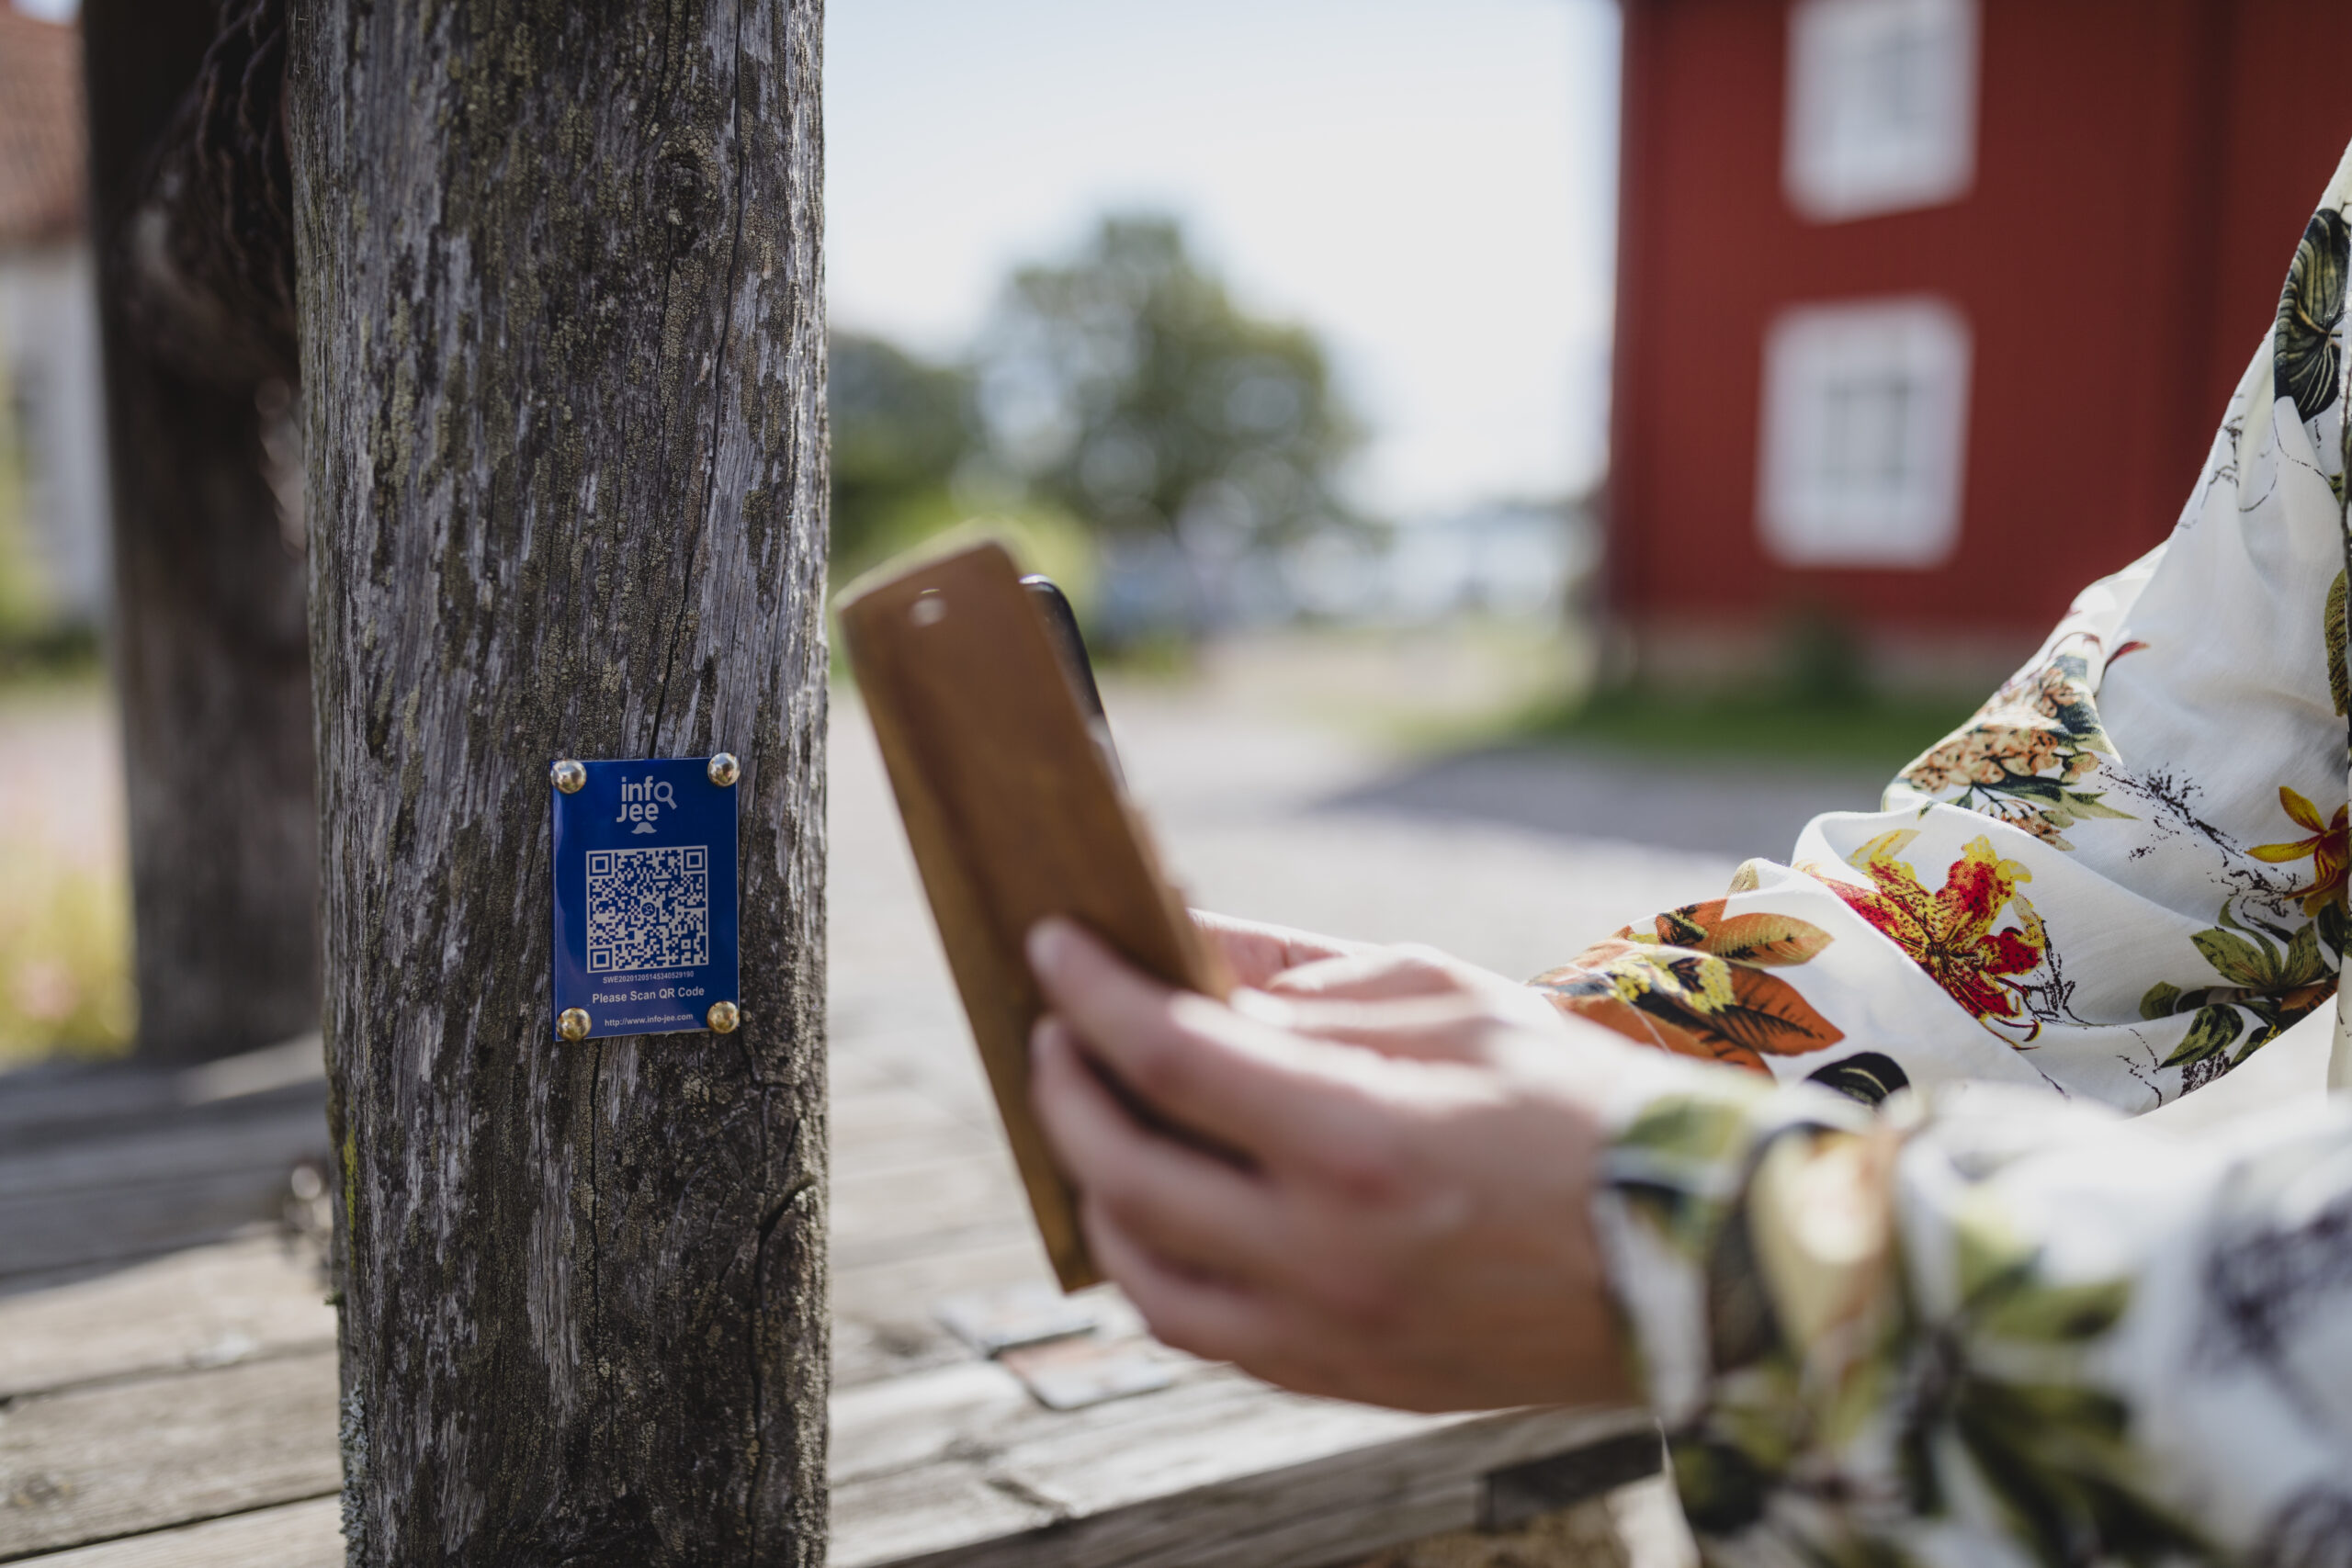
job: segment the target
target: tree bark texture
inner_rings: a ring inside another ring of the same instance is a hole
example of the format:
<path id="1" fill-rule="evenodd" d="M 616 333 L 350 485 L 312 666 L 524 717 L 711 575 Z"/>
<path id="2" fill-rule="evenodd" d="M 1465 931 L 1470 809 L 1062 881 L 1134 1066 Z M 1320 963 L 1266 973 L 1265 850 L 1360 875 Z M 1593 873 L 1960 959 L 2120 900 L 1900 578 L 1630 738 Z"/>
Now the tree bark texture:
<path id="1" fill-rule="evenodd" d="M 277 1041 L 315 1028 L 319 999 L 313 741 L 300 520 L 283 516 L 266 471 L 265 416 L 256 400 L 273 389 L 267 355 L 192 359 L 161 338 L 141 251 L 154 249 L 153 171 L 216 38 L 217 10 L 208 0 L 88 0 L 83 8 L 96 255 L 108 413 L 116 594 L 110 641 L 124 723 L 141 1055 L 161 1061 L 201 1059 Z"/>
<path id="2" fill-rule="evenodd" d="M 288 83 L 311 521 L 331 1120 L 336 1145 L 346 1538 L 353 1564 L 806 1564 L 823 1557 L 826 1340 L 822 909 L 825 462 L 818 0 L 682 0 L 649 6 L 500 0 L 463 6 L 322 0 L 294 8 Z M 700 753 L 741 756 L 741 1029 L 559 1044 L 550 1029 L 549 761 Z"/>

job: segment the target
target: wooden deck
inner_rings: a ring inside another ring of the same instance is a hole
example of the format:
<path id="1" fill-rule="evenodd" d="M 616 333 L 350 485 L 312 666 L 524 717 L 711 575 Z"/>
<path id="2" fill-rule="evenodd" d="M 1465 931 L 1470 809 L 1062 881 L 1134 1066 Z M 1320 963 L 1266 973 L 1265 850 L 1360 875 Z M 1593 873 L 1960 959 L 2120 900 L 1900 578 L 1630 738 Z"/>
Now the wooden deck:
<path id="1" fill-rule="evenodd" d="M 846 703 L 835 714 L 831 799 L 834 1564 L 988 1563 L 1317 1568 L 1378 1556 L 1381 1568 L 1589 1564 L 1680 1568 L 1690 1550 L 1662 1482 L 1619 1484 L 1655 1457 L 1641 1423 L 1616 1413 L 1553 1412 L 1434 1420 L 1293 1397 L 1149 1344 L 1114 1297 L 1099 1300 L 1088 1336 L 989 1359 L 942 1326 L 942 1306 L 1046 1279 L 868 735 Z M 326 1156 L 316 1045 L 297 1044 L 180 1074 L 21 1072 L 0 1077 L 0 1559 L 70 1568 L 324 1568 L 340 1562 L 334 1314 L 324 1303 L 322 1212 L 297 1167 Z M 1135 703 L 1122 720 L 1122 748 L 1181 864 L 1218 905 L 1366 937 L 1426 937 L 1510 972 L 1532 972 L 1565 941 L 1720 886 L 1729 866 L 1441 823 L 1317 813 L 1311 804 L 1377 774 L 1371 762 L 1307 730 Z M 1039 1385 L 1164 1382 L 1153 1391 L 1064 1411 L 1044 1405 L 1022 1372 Z M 1418 1537 L 1532 1516 L 1531 1529 L 1399 1548 Z"/>
<path id="2" fill-rule="evenodd" d="M 1645 1423 L 1621 1413 L 1549 1411 L 1430 1419 L 1294 1396 L 1152 1344 L 1114 1293 L 1091 1292 L 1092 1328 L 1038 1350 L 988 1359 L 941 1325 L 938 1306 L 1046 1280 L 999 1135 L 969 1092 L 920 1070 L 935 1053 L 884 1037 L 835 1056 L 833 1562 L 842 1568 L 906 1564 L 1310 1564 L 1341 1562 L 1442 1531 L 1514 1522 L 1621 1486 L 1656 1465 Z M 322 1292 L 324 1110 L 314 1041 L 178 1074 L 36 1072 L 0 1082 L 0 1560 L 85 1568 L 171 1563 L 198 1568 L 319 1568 L 340 1562 L 334 1319 Z M 1081 1396 L 1102 1377 L 1165 1386 L 1061 1411 L 1040 1402 L 1057 1366 Z"/>

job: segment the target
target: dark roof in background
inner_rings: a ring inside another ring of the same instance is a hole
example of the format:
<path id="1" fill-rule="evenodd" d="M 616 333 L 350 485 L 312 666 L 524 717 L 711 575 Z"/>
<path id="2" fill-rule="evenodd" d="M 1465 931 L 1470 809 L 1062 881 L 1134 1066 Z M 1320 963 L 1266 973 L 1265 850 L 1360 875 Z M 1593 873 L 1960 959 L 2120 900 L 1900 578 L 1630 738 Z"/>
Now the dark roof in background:
<path id="1" fill-rule="evenodd" d="M 85 151 L 79 28 L 27 16 L 0 0 L 0 250 L 73 239 L 84 228 Z"/>

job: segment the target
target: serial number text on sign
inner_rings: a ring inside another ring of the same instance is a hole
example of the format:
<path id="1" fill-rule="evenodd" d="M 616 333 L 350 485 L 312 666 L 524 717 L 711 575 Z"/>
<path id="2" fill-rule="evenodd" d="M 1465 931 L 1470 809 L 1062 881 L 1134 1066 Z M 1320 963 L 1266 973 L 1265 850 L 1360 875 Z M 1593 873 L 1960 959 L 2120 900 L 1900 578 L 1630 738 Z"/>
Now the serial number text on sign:
<path id="1" fill-rule="evenodd" d="M 582 762 L 585 777 L 572 790 L 552 787 L 554 953 L 552 1020 L 575 1008 L 587 1016 L 584 1032 L 555 1029 L 560 1039 L 705 1029 L 712 1003 L 737 999 L 737 789 L 718 784 L 704 758 Z"/>

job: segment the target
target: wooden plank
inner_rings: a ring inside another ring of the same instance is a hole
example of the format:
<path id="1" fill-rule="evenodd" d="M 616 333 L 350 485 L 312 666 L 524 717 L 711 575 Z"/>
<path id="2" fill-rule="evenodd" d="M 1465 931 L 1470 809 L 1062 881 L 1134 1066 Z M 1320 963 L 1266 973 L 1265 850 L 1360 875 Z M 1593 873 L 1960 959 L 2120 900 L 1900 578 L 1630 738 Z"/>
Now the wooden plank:
<path id="1" fill-rule="evenodd" d="M 933 1304 L 948 1295 L 1053 1278 L 1041 1245 L 1024 1224 L 1005 1238 L 982 1240 L 967 1247 L 931 1248 L 910 1256 L 834 1268 L 831 1300 L 836 1316 L 869 1319 L 929 1318 Z"/>
<path id="2" fill-rule="evenodd" d="M 836 1390 L 969 1360 L 970 1351 L 935 1322 L 932 1308 L 946 1296 L 1051 1276 L 1051 1268 L 1021 1205 L 1008 1147 L 976 1069 L 968 1062 L 969 1089 L 941 1095 L 936 1082 L 882 1055 L 836 1050 L 831 1128 L 833 1146 L 833 1325 L 831 1363 Z M 934 1030 L 925 1035 L 932 1056 L 943 1043 L 963 1057 L 970 1048 L 961 1038 L 942 1042 Z M 966 1185 L 974 1171 L 982 1173 L 980 1187 Z"/>
<path id="3" fill-rule="evenodd" d="M 971 1350 L 936 1322 L 933 1307 L 949 1296 L 1033 1281 L 1051 1282 L 1052 1272 L 1032 1225 L 1014 1218 L 1003 1229 L 969 1245 L 930 1245 L 908 1256 L 836 1267 L 832 1280 L 833 1325 L 832 1343 L 833 1384 L 839 1390 L 971 1358 Z"/>
<path id="4" fill-rule="evenodd" d="M 832 1320 L 831 1340 L 831 1386 L 836 1390 L 860 1386 L 972 1359 L 973 1351 L 928 1316 L 872 1321 L 837 1315 Z"/>
<path id="5" fill-rule="evenodd" d="M 846 1236 L 837 1233 L 831 1243 L 833 1258 L 854 1268 L 908 1259 L 934 1246 L 963 1250 L 1015 1243 L 1035 1227 L 1028 1222 L 987 1217 L 964 1224 L 904 1235 L 874 1237 L 854 1233 Z"/>
<path id="6" fill-rule="evenodd" d="M 831 1325 L 829 1348 L 831 1387 L 838 1390 L 905 1375 L 969 1357 L 969 1351 L 943 1330 L 928 1325 L 902 1331 L 897 1325 L 863 1323 L 836 1316 Z"/>
<path id="7" fill-rule="evenodd" d="M 1475 1521 L 1480 1487 L 1477 1478 L 1406 1467 L 1377 1490 L 1368 1485 L 1339 1501 L 1295 1499 L 1281 1492 L 1284 1477 L 1267 1477 L 1264 1485 L 1229 1487 L 1187 1500 L 1204 1511 L 1188 1515 L 1180 1503 L 1125 1511 L 1077 1524 L 1078 1540 L 1038 1551 L 1035 1539 L 1012 1538 L 948 1557 L 955 1563 L 1057 1568 L 1290 1568 L 1290 1564 L 1351 1564 L 1381 1550 L 1468 1528 Z"/>
<path id="8" fill-rule="evenodd" d="M 974 1542 L 1019 1536 L 1051 1525 L 1057 1517 L 1052 1507 L 990 1482 L 978 1463 L 950 1461 L 834 1486 L 831 1495 L 831 1540 L 827 1560 L 830 1568 L 879 1568 L 916 1562 L 943 1540 L 943 1521 L 956 1521 L 944 1539 Z"/>
<path id="9" fill-rule="evenodd" d="M 993 1472 L 1015 1478 L 1038 1495 L 1054 1498 L 1073 1517 L 1106 1514 L 1155 1496 L 1216 1487 L 1327 1457 L 1362 1458 L 1405 1440 L 1439 1449 L 1443 1432 L 1472 1418 L 1419 1415 L 1284 1393 L 1226 1367 L 1214 1375 L 1151 1398 L 1077 1412 L 1091 1421 L 1036 1419 L 1008 1429 L 994 1459 Z"/>
<path id="10" fill-rule="evenodd" d="M 25 1559 L 29 1568 L 342 1568 L 345 1561 L 339 1497 L 331 1495 Z"/>
<path id="11" fill-rule="evenodd" d="M 250 1224 L 280 1222 L 288 1183 L 282 1168 L 215 1172 L 99 1194 L 69 1193 L 0 1200 L 0 1280 L 153 1257 L 171 1249 L 228 1240 Z"/>
<path id="12" fill-rule="evenodd" d="M 829 1093 L 838 1099 L 866 1093 L 882 1093 L 911 1087 L 905 1075 L 895 1070 L 891 1063 L 852 1043 L 841 1022 L 832 1022 L 831 1048 L 828 1060 Z"/>
<path id="13" fill-rule="evenodd" d="M 975 1361 L 899 1379 L 867 1389 L 846 1391 L 834 1402 L 838 1445 L 830 1468 L 835 1482 L 856 1481 L 888 1466 L 868 1456 L 896 1454 L 888 1446 L 870 1447 L 856 1436 L 868 1427 L 901 1421 L 930 1431 L 930 1450 L 988 1459 L 993 1472 L 1018 1462 L 1036 1445 L 1069 1442 L 1096 1463 L 1108 1447 L 1147 1440 L 1183 1439 L 1216 1431 L 1235 1418 L 1305 1405 L 1333 1413 L 1347 1428 L 1337 1442 L 1374 1424 L 1383 1436 L 1393 1424 L 1425 1424 L 1433 1419 L 1287 1395 L 1227 1367 L 1204 1363 L 1179 1387 L 1145 1398 L 1098 1405 L 1076 1412 L 1050 1412 L 1025 1395 L 975 1404 L 975 1387 L 1020 1388 L 1011 1373 L 990 1363 Z M 984 1410 L 986 1420 L 970 1417 L 974 1408 Z"/>
<path id="14" fill-rule="evenodd" d="M 335 1355 L 330 1350 L 254 1360 L 234 1366 L 25 1397 L 0 1410 L 0 1560 L 334 1493 L 340 1486 Z"/>
<path id="15" fill-rule="evenodd" d="M 169 1112 L 182 1105 L 175 1073 L 135 1066 L 46 1064 L 0 1074 L 0 1136 L 11 1148 L 44 1135 L 74 1135 L 87 1123 L 107 1124 Z"/>
<path id="16" fill-rule="evenodd" d="M 975 1246 L 1016 1235 L 1026 1222 L 1020 1190 L 1008 1161 L 1000 1153 L 984 1156 L 966 1156 L 873 1172 L 838 1172 L 831 1183 L 832 1255 L 837 1268 L 903 1259 L 938 1245 Z"/>
<path id="17" fill-rule="evenodd" d="M 1073 1451 L 1066 1439 L 1031 1446 L 1023 1452 L 1000 1457 L 989 1474 L 1067 1510 L 1051 1540 L 1005 1539 L 948 1559 L 976 1568 L 1273 1568 L 1282 1564 L 1336 1562 L 1396 1543 L 1476 1526 L 1487 1472 L 1592 1443 L 1646 1424 L 1632 1414 L 1545 1411 L 1412 1420 L 1377 1439 L 1374 1422 L 1358 1430 L 1343 1418 L 1327 1422 L 1303 1411 L 1271 1412 L 1217 1433 L 1146 1435 L 1098 1452 L 1106 1462 L 1072 1464 Z"/>
<path id="18" fill-rule="evenodd" d="M 289 1350 L 331 1348 L 336 1332 L 314 1243 L 277 1235 L 196 1248 L 74 1284 L 0 1298 L 0 1400 L 108 1380 L 228 1364 Z"/>
<path id="19" fill-rule="evenodd" d="M 313 1034 L 185 1069 L 160 1070 L 126 1065 L 36 1066 L 0 1076 L 0 1146 L 17 1150 L 129 1129 L 196 1108 L 265 1095 L 323 1095 L 323 1064 L 319 1036 Z"/>
<path id="20" fill-rule="evenodd" d="M 932 1321 L 934 1303 L 952 1293 L 1048 1276 L 1001 1144 L 895 1070 L 852 1073 L 836 1115 L 836 1349 L 843 1374 L 833 1402 L 834 1562 L 844 1568 L 917 1563 L 1158 1568 L 1329 1562 L 1475 1522 L 1484 1474 L 1623 1430 L 1632 1416 L 1556 1412 L 1434 1419 L 1297 1398 L 1206 1366 L 1162 1393 L 1064 1415 L 1042 1410 L 1003 1367 L 975 1359 Z M 68 1286 L 1 1298 L 0 1424 L 0 1558 L 121 1536 L 43 1559 L 83 1568 L 135 1568 L 153 1562 L 305 1568 L 340 1559 L 334 1502 L 280 1504 L 335 1487 L 334 1324 L 305 1245 L 274 1235 L 192 1250 Z M 0 1157 L 1 1250 L 21 1256 L 36 1207 L 58 1224 L 74 1205 L 30 1195 L 35 1160 L 80 1187 L 79 1213 L 114 1237 L 162 1194 L 182 1227 L 242 1173 L 200 1173 L 236 1147 L 182 1105 L 152 1135 Z M 129 1190 L 105 1190 L 109 1169 L 132 1171 Z M 284 1177 L 272 1157 L 266 1198 L 275 1206 Z M 217 1363 L 219 1370 L 159 1377 L 159 1371 Z"/>
<path id="21" fill-rule="evenodd" d="M 332 1153 L 322 1093 L 311 1092 L 290 1100 L 278 1095 L 235 1102 L 233 1114 L 187 1113 L 145 1127 L 0 1155 L 0 1200 L 108 1190 L 234 1170 L 271 1172 L 281 1182 L 291 1165 L 305 1158 L 324 1162 Z"/>
<path id="22" fill-rule="evenodd" d="M 997 1139 L 1004 1136 L 984 1070 L 967 1029 L 957 1023 L 944 1026 L 925 1026 L 864 1035 L 835 1048 L 831 1059 L 839 1070 L 854 1070 L 862 1081 L 879 1079 L 920 1092 L 969 1124 Z"/>
<path id="23" fill-rule="evenodd" d="M 974 1363 L 844 1392 L 835 1399 L 834 1560 L 842 1564 L 1064 1568 L 1163 1568 L 1211 1563 L 1236 1568 L 1326 1561 L 1476 1522 L 1482 1478 L 1489 1472 L 1594 1443 L 1645 1426 L 1637 1414 L 1608 1411 L 1523 1411 L 1478 1416 L 1423 1416 L 1281 1393 L 1227 1369 L 1205 1368 L 1162 1393 L 1061 1415 L 1014 1400 L 1002 1370 Z M 1013 1536 L 973 1521 L 1003 1516 L 1002 1506 L 967 1516 L 978 1488 L 1013 1498 L 1046 1516 Z"/>
<path id="24" fill-rule="evenodd" d="M 828 1120 L 836 1177 L 846 1171 L 867 1172 L 948 1158 L 983 1157 L 993 1154 L 1010 1164 L 1002 1137 L 975 1127 L 931 1097 L 906 1087 L 894 1086 L 881 1089 L 833 1097 Z"/>
<path id="25" fill-rule="evenodd" d="M 1003 1146 L 1001 1132 L 990 1122 L 977 1123 L 955 1106 L 931 1092 L 928 1085 L 893 1074 L 881 1082 L 850 1091 L 836 1085 L 831 1099 L 829 1124 L 836 1147 L 847 1151 L 865 1151 L 885 1143 L 899 1132 L 931 1128 L 982 1136 L 987 1147 Z"/>
<path id="26" fill-rule="evenodd" d="M 837 1486 L 860 1478 L 907 1471 L 944 1458 L 1017 1422 L 1038 1408 L 1013 1375 L 994 1362 L 968 1359 L 955 1365 L 898 1378 L 836 1394 L 830 1407 L 829 1476 Z"/>

